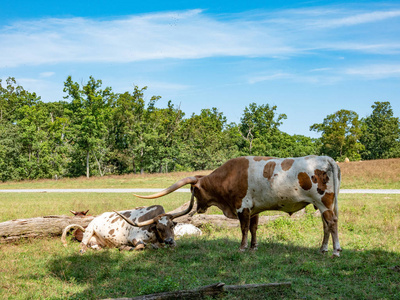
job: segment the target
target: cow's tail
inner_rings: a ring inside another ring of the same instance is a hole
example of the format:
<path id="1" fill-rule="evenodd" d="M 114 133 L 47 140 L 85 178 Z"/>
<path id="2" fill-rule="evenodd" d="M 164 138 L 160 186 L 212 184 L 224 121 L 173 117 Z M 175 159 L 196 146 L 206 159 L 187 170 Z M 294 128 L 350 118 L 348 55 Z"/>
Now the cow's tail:
<path id="1" fill-rule="evenodd" d="M 67 247 L 67 243 L 66 238 L 68 232 L 73 228 L 78 228 L 84 232 L 85 232 L 85 230 L 81 225 L 75 224 L 70 224 L 72 225 L 68 225 L 64 230 L 61 237 L 61 240 L 64 246 Z"/>
<path id="2" fill-rule="evenodd" d="M 332 169 L 333 177 L 334 200 L 334 212 L 336 216 L 337 218 L 339 214 L 338 202 L 338 198 L 340 186 L 341 176 L 341 172 L 340 168 L 336 162 L 331 158 L 329 159 L 329 163 Z"/>

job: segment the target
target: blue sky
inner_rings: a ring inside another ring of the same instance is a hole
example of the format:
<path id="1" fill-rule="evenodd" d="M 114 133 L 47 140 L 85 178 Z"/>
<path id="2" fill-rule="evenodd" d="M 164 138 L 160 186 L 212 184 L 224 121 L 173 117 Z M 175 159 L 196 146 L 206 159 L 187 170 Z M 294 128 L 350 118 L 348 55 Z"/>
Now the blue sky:
<path id="1" fill-rule="evenodd" d="M 103 81 L 103 87 L 111 86 L 114 92 L 133 91 L 133 85 L 148 86 L 146 98 L 156 95 L 163 96 L 157 105 L 164 108 L 170 99 L 189 116 L 205 108 L 217 107 L 227 118 L 229 122 L 239 122 L 245 107 L 250 103 L 277 105 L 277 113 L 284 113 L 288 116 L 280 128 L 287 133 L 318 137 L 318 133 L 308 131 L 312 124 L 321 123 L 326 116 L 342 109 L 354 110 L 363 118 L 371 113 L 374 101 L 390 101 L 396 117 L 400 116 L 400 1 L 358 1 L 354 3 L 342 1 L 242 1 L 147 1 L 139 4 L 134 1 L 17 1 L 2 1 L 0 8 L 0 80 L 12 76 L 26 89 L 41 96 L 43 101 L 58 101 L 63 99 L 63 84 L 69 74 L 78 83 L 86 83 L 90 76 Z"/>

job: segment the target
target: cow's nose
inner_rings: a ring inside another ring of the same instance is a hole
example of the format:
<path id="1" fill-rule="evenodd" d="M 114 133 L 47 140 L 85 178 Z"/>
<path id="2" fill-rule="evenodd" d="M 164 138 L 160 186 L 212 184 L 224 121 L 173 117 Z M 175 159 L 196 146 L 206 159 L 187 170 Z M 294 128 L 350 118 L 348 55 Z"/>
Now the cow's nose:
<path id="1" fill-rule="evenodd" d="M 174 244 L 174 240 L 171 238 L 167 238 L 164 242 L 166 243 L 164 244 L 173 245 Z"/>

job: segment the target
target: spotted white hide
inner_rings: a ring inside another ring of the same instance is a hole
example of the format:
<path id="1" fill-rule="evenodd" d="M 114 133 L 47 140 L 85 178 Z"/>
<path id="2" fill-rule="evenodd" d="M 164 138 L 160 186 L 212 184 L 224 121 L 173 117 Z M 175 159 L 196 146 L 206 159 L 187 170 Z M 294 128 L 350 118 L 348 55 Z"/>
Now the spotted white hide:
<path id="1" fill-rule="evenodd" d="M 137 208 L 132 210 L 120 211 L 119 213 L 134 223 L 145 221 L 151 219 L 156 219 L 155 223 L 139 227 L 130 225 L 124 219 L 114 212 L 106 212 L 92 220 L 84 231 L 80 252 L 84 253 L 88 247 L 94 249 L 101 249 L 106 247 L 111 248 L 115 247 L 125 250 L 142 249 L 148 244 L 152 244 L 153 247 L 158 248 L 163 243 L 170 245 L 175 246 L 173 227 L 177 224 L 171 221 L 171 215 L 166 215 L 162 206 L 154 205 L 155 206 Z M 65 232 L 75 226 L 70 224 L 64 231 Z M 64 232 L 62 239 L 65 245 L 66 245 Z"/>
<path id="2" fill-rule="evenodd" d="M 322 245 L 320 249 L 323 253 L 327 252 L 329 236 L 332 235 L 333 247 L 333 256 L 339 256 L 341 249 L 338 236 L 338 197 L 340 185 L 340 168 L 332 158 L 325 156 L 311 156 L 292 158 L 283 158 L 252 156 L 240 157 L 229 160 L 210 174 L 205 176 L 199 175 L 184 178 L 162 191 L 155 194 L 146 196 L 136 195 L 141 198 L 152 199 L 161 197 L 175 191 L 185 185 L 190 184 L 192 193 L 197 200 L 197 213 L 205 213 L 210 206 L 217 206 L 227 218 L 239 219 L 242 233 L 242 241 L 239 249 L 243 252 L 248 246 L 248 232 L 250 231 L 252 237 L 251 242 L 251 249 L 256 250 L 258 245 L 256 235 L 260 212 L 271 210 L 283 211 L 292 214 L 311 204 L 316 208 L 320 210 L 323 224 L 324 234 Z"/>

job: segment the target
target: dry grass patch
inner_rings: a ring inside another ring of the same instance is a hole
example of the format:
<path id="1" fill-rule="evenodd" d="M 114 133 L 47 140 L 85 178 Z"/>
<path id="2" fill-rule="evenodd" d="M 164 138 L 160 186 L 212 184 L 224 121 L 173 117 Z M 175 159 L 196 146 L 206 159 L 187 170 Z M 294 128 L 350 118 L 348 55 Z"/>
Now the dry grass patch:
<path id="1" fill-rule="evenodd" d="M 339 163 L 342 173 L 342 188 L 355 189 L 363 188 L 378 189 L 383 189 L 387 188 L 392 189 L 400 189 L 400 158 L 396 158 L 394 159 L 386 159 L 343 163 Z"/>

